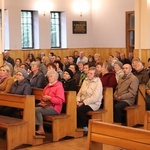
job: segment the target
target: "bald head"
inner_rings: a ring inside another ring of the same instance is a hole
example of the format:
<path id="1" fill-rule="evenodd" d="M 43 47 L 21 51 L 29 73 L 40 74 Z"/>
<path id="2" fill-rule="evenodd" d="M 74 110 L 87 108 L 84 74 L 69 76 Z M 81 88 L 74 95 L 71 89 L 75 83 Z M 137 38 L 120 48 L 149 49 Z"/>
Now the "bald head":
<path id="1" fill-rule="evenodd" d="M 124 64 L 123 66 L 123 70 L 124 74 L 130 74 L 132 72 L 132 68 L 130 64 Z"/>

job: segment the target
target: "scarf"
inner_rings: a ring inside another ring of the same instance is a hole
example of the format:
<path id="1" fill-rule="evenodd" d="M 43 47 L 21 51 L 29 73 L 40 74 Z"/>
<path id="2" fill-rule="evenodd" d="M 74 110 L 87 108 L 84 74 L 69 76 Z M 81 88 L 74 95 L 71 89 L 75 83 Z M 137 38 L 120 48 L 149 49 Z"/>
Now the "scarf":
<path id="1" fill-rule="evenodd" d="M 6 78 L 10 75 L 5 75 L 1 77 L 0 78 L 0 85 Z"/>

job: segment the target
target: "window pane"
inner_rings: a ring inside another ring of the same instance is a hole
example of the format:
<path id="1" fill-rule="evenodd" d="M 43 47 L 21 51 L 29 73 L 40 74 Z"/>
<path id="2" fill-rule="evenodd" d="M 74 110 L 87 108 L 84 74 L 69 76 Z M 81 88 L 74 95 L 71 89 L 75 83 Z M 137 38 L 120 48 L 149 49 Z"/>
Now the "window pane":
<path id="1" fill-rule="evenodd" d="M 51 12 L 51 47 L 54 48 L 60 48 L 61 46 L 61 41 L 60 38 L 61 40 L 60 27 L 60 13 L 58 12 Z"/>
<path id="2" fill-rule="evenodd" d="M 134 45 L 134 31 L 130 31 L 130 45 Z"/>
<path id="3" fill-rule="evenodd" d="M 134 14 L 130 14 L 130 28 L 134 28 Z"/>
<path id="4" fill-rule="evenodd" d="M 22 42 L 22 48 L 33 48 L 33 22 L 32 24 L 33 20 L 32 16 L 33 16 L 31 11 L 22 11 L 21 14 L 21 26 Z"/>

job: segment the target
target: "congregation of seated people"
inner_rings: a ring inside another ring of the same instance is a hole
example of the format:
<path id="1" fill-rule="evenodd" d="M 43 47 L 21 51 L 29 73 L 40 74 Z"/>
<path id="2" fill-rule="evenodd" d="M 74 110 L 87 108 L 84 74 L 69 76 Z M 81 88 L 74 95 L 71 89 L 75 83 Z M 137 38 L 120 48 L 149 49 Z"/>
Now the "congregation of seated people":
<path id="1" fill-rule="evenodd" d="M 62 58 L 58 56 L 51 52 L 48 57 L 43 53 L 40 54 L 40 56 L 34 56 L 31 52 L 27 57 L 24 62 L 20 58 L 12 59 L 7 50 L 4 54 L 4 64 L 0 68 L 0 93 L 7 93 L 23 95 L 28 95 L 32 94 L 32 88 L 40 88 L 44 89 L 43 94 L 41 101 L 50 101 L 49 107 L 44 110 L 44 108 L 36 107 L 36 123 L 39 127 L 37 133 L 40 134 L 45 135 L 42 116 L 45 115 L 53 115 L 60 114 L 62 110 L 62 105 L 65 101 L 63 94 L 65 90 L 66 91 L 77 91 L 77 123 L 78 127 L 84 128 L 88 132 L 88 127 L 87 123 L 85 119 L 87 111 L 95 111 L 99 109 L 102 103 L 102 94 L 103 88 L 108 87 L 112 87 L 114 94 L 114 122 L 122 122 L 122 111 L 125 107 L 134 105 L 138 89 L 139 84 L 146 84 L 146 100 L 147 110 L 150 110 L 150 69 L 150 65 L 146 67 L 142 61 L 138 58 L 133 58 L 133 54 L 130 54 L 130 57 L 126 58 L 125 54 L 117 52 L 113 55 L 109 55 L 107 60 L 103 61 L 98 53 L 92 56 L 93 55 L 86 56 L 84 52 L 73 51 L 73 54 L 65 57 L 62 63 Z M 0 106 L 0 115 L 6 115 L 11 116 L 15 110 L 11 108 Z M 52 98 L 54 95 L 50 92 L 47 91 L 54 88 L 57 84 L 59 93 L 55 93 L 60 97 Z M 150 59 L 147 61 L 150 62 Z"/>

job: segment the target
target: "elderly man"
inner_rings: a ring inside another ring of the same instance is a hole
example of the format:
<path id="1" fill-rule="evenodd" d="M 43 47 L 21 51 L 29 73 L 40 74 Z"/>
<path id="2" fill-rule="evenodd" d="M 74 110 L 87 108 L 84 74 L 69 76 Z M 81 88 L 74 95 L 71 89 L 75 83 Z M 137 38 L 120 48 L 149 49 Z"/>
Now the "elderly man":
<path id="1" fill-rule="evenodd" d="M 140 85 L 141 84 L 145 84 L 146 85 L 149 79 L 149 75 L 144 67 L 144 63 L 140 61 L 138 61 L 136 65 L 135 70 L 133 73 L 139 80 Z"/>
<path id="2" fill-rule="evenodd" d="M 87 63 L 88 62 L 88 58 L 85 56 L 83 55 L 85 55 L 83 51 L 81 51 L 77 60 L 76 64 L 78 65 L 78 62 L 83 62 L 83 64 Z"/>
<path id="3" fill-rule="evenodd" d="M 139 81 L 137 77 L 133 75 L 131 65 L 127 64 L 124 64 L 123 67 L 124 76 L 123 77 L 119 79 L 118 84 L 114 93 L 114 122 L 116 122 L 121 123 L 122 121 L 122 110 L 127 106 L 134 105 L 136 97 L 139 84 Z"/>
<path id="4" fill-rule="evenodd" d="M 14 67 L 15 63 L 14 64 L 14 59 L 10 57 L 10 55 L 8 51 L 4 51 L 4 58 L 3 59 L 8 62 Z"/>

